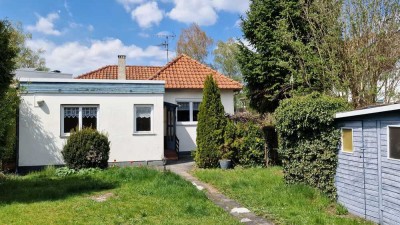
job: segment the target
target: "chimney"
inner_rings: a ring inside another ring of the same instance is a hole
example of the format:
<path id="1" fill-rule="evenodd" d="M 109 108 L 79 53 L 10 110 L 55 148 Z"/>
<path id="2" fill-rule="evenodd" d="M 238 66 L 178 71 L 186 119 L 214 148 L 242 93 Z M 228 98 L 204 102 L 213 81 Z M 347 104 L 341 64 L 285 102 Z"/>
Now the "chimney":
<path id="1" fill-rule="evenodd" d="M 126 80 L 126 56 L 124 55 L 118 55 L 118 75 L 117 79 L 120 80 Z"/>

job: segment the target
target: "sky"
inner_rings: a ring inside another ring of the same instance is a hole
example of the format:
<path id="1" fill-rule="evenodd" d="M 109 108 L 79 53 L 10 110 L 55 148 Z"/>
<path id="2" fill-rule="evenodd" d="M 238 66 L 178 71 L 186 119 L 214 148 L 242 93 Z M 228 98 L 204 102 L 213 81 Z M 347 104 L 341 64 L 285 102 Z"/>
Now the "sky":
<path id="1" fill-rule="evenodd" d="M 0 19 L 6 19 L 16 22 L 21 22 L 24 30 L 32 34 L 32 39 L 26 43 L 32 49 L 42 49 L 46 52 L 42 55 L 46 60 L 46 65 L 52 70 L 56 70 L 77 75 L 91 71 L 107 65 L 116 65 L 118 54 L 127 55 L 127 65 L 164 65 L 167 61 L 165 49 L 160 45 L 164 40 L 165 35 L 176 35 L 170 42 L 170 61 L 175 55 L 176 43 L 181 30 L 188 27 L 192 23 L 197 23 L 215 41 L 225 41 L 229 38 L 242 38 L 242 33 L 240 27 L 240 15 L 244 15 L 249 6 L 249 0 L 0 0 Z M 213 58 L 209 57 L 210 63 Z"/>

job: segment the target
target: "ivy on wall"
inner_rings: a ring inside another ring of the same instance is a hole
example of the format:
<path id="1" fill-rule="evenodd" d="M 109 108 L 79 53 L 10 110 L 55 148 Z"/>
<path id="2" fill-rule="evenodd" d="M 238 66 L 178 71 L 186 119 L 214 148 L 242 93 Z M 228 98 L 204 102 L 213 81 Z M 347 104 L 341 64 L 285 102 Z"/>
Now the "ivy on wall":
<path id="1" fill-rule="evenodd" d="M 309 95 L 283 100 L 275 112 L 276 128 L 280 139 L 279 144 L 279 151 L 282 158 L 284 177 L 287 183 L 304 183 L 310 185 L 319 189 L 332 198 L 336 198 L 336 189 L 334 185 L 334 180 L 337 164 L 337 158 L 338 146 L 340 139 L 340 131 L 334 127 L 334 113 L 341 111 L 345 111 L 350 109 L 349 104 L 343 99 L 326 96 L 317 93 L 313 93 Z"/>

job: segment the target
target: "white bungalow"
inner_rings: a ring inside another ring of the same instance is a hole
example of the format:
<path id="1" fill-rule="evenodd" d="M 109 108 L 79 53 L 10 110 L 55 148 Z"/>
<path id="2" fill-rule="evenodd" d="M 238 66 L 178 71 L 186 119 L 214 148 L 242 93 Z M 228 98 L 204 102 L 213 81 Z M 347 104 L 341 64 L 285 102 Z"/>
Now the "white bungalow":
<path id="1" fill-rule="evenodd" d="M 93 127 L 108 134 L 111 145 L 109 162 L 121 165 L 146 164 L 161 164 L 164 157 L 175 159 L 181 154 L 188 154 L 196 148 L 196 133 L 198 106 L 202 99 L 203 84 L 207 75 L 213 75 L 221 90 L 221 97 L 226 113 L 234 113 L 234 93 L 242 88 L 241 84 L 225 76 L 185 55 L 181 55 L 163 67 L 145 66 L 126 66 L 125 56 L 118 56 L 118 65 L 106 66 L 94 71 L 79 76 L 75 79 L 27 78 L 20 78 L 20 86 L 23 92 L 21 96 L 22 100 L 19 112 L 19 118 L 17 162 L 19 171 L 24 171 L 39 168 L 48 165 L 60 165 L 64 164 L 61 153 L 62 147 L 73 128 Z"/>

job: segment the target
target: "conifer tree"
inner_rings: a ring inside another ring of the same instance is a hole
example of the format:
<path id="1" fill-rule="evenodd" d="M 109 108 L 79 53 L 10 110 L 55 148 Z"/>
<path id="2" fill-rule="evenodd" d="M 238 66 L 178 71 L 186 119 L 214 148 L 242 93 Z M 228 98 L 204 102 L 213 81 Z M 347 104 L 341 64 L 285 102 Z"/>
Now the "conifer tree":
<path id="1" fill-rule="evenodd" d="M 201 168 L 208 168 L 217 167 L 220 154 L 219 151 L 220 147 L 224 142 L 224 133 L 226 122 L 224 108 L 221 101 L 220 91 L 216 82 L 210 74 L 206 80 L 204 85 L 202 102 L 199 109 L 197 131 L 197 136 L 196 140 L 197 144 L 195 159 L 196 164 Z"/>

